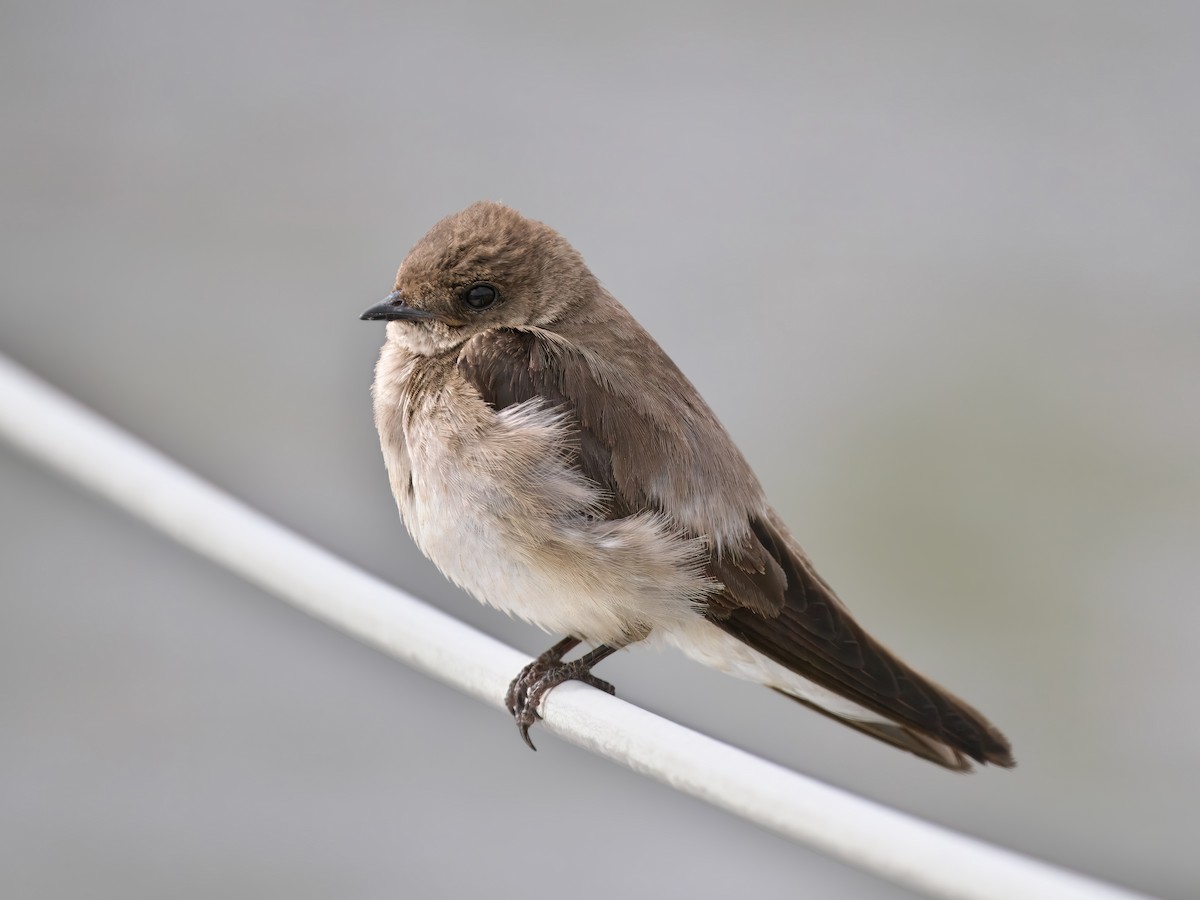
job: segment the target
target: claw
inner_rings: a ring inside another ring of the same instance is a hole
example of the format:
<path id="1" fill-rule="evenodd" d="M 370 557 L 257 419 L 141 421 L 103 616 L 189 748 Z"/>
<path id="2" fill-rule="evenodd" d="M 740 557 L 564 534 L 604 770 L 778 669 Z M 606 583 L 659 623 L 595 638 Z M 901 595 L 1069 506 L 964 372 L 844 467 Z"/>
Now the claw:
<path id="1" fill-rule="evenodd" d="M 562 662 L 562 657 L 580 641 L 569 637 L 524 667 L 510 684 L 505 697 L 506 706 L 515 719 L 522 738 L 530 749 L 537 751 L 529 734 L 530 727 L 541 717 L 538 708 L 543 698 L 551 689 L 568 680 L 577 680 L 610 694 L 616 694 L 613 685 L 591 674 L 590 668 L 616 650 L 603 644 L 578 659 L 568 663 Z"/>

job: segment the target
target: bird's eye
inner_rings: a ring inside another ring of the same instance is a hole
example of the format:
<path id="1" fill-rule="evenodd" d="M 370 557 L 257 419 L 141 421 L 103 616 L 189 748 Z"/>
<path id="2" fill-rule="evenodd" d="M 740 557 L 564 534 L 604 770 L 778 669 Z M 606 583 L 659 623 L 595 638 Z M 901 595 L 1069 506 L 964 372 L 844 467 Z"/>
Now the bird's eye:
<path id="1" fill-rule="evenodd" d="M 471 310 L 478 311 L 486 309 L 494 305 L 499 299 L 499 292 L 493 285 L 485 283 L 477 283 L 466 288 L 461 295 L 462 303 Z"/>

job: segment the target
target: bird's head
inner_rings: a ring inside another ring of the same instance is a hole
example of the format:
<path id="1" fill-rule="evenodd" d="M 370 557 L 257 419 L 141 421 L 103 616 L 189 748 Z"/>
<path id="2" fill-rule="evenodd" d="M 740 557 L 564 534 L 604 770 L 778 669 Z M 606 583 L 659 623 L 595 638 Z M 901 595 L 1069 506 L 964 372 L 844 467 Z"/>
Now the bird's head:
<path id="1" fill-rule="evenodd" d="M 389 339 L 427 356 L 454 349 L 477 334 L 496 328 L 533 326 L 553 330 L 555 323 L 572 316 L 584 316 L 600 292 L 599 285 L 576 250 L 556 231 L 497 202 L 479 202 L 438 222 L 411 250 L 399 268 L 393 292 L 361 315 L 363 319 L 388 321 Z"/>

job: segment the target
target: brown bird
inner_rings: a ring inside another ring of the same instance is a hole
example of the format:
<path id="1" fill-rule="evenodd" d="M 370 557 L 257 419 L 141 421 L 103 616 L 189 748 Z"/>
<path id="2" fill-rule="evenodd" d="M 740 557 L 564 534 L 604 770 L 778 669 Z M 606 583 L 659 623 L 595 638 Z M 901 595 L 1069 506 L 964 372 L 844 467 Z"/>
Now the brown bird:
<path id="1" fill-rule="evenodd" d="M 507 703 L 527 744 L 542 696 L 556 685 L 575 678 L 612 693 L 613 687 L 590 673 L 596 662 L 635 642 L 673 647 L 718 670 L 761 683 L 857 730 L 953 770 L 969 771 L 971 761 L 1014 766 L 1007 739 L 975 709 L 907 666 L 862 629 L 814 567 L 766 498 L 749 465 L 694 387 L 650 336 L 592 274 L 577 251 L 559 233 L 498 203 L 480 202 L 439 222 L 414 246 L 400 267 L 393 292 L 361 317 L 389 323 L 373 386 L 375 418 L 391 485 L 404 522 L 419 548 L 452 580 L 481 601 L 566 637 L 524 669 L 509 687 Z M 584 641 L 594 648 L 571 662 L 564 657 Z"/>

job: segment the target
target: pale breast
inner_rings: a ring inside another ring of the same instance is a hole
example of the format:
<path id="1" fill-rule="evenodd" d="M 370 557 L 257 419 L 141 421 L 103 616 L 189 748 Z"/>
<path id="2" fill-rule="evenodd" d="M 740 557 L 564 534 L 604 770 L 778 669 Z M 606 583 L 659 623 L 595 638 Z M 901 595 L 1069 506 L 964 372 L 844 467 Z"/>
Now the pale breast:
<path id="1" fill-rule="evenodd" d="M 680 536 L 664 518 L 646 513 L 613 521 L 598 517 L 602 494 L 570 461 L 572 427 L 569 415 L 534 400 L 495 413 L 458 375 L 453 366 L 384 349 L 375 383 L 376 419 L 392 486 L 405 523 L 420 549 L 452 580 L 478 599 L 550 631 L 599 642 L 622 643 L 658 628 L 672 628 L 698 618 L 696 607 L 716 586 L 702 573 L 708 550 L 702 540 Z"/>

